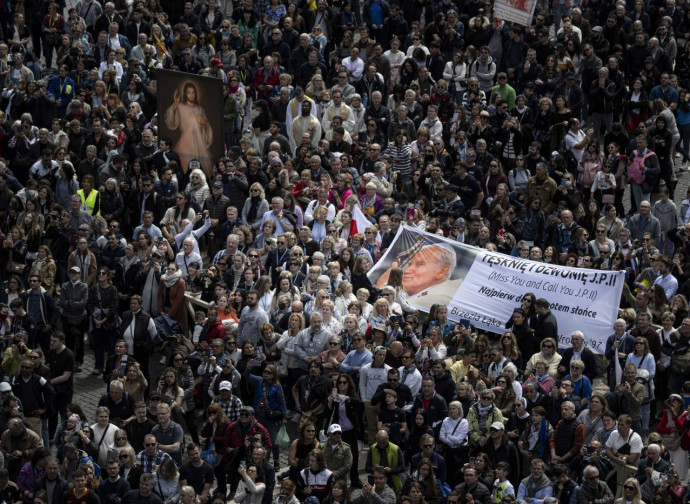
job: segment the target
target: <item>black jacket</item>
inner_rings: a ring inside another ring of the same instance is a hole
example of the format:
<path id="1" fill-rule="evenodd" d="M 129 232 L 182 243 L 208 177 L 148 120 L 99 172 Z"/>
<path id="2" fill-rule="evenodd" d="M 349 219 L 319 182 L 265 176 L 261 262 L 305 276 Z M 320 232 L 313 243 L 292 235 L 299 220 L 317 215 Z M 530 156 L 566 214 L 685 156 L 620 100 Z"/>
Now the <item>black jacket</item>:
<path id="1" fill-rule="evenodd" d="M 549 312 L 546 316 L 542 317 L 540 316 L 535 329 L 535 338 L 540 342 L 547 338 L 552 338 L 558 343 L 558 325 L 557 320 L 553 313 Z"/>
<path id="2" fill-rule="evenodd" d="M 409 387 L 404 384 L 397 383 L 394 385 L 386 382 L 379 385 L 376 390 L 371 399 L 372 407 L 384 402 L 385 396 L 385 389 L 394 389 L 397 393 L 397 398 L 396 402 L 397 406 L 401 408 L 413 401 L 412 393 Z"/>
<path id="3" fill-rule="evenodd" d="M 65 492 L 69 489 L 70 485 L 64 478 L 59 475 L 56 480 L 53 489 L 52 501 L 57 503 L 62 501 L 62 497 Z M 39 490 L 47 490 L 47 479 L 46 475 L 44 475 L 37 480 L 36 481 L 34 491 L 35 492 Z"/>
<path id="4" fill-rule="evenodd" d="M 438 422 L 442 422 L 448 415 L 448 407 L 444 398 L 437 392 L 436 392 L 432 398 L 428 408 L 424 408 L 424 399 L 421 393 L 415 400 L 412 411 L 416 411 L 420 409 L 426 409 L 428 423 L 432 426 Z"/>

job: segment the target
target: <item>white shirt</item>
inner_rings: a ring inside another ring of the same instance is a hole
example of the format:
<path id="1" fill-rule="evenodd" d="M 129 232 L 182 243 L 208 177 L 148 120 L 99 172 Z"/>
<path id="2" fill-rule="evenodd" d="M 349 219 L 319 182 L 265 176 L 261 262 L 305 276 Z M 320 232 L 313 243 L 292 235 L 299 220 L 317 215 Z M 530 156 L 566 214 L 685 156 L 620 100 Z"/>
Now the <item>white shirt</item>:
<path id="1" fill-rule="evenodd" d="M 91 426 L 94 433 L 93 441 L 97 444 L 99 449 L 98 456 L 98 464 L 102 467 L 107 466 L 107 458 L 109 446 L 113 445 L 115 433 L 119 428 L 115 425 L 110 423 L 104 428 L 100 427 L 97 423 Z"/>
<path id="2" fill-rule="evenodd" d="M 364 68 L 364 64 L 363 60 L 358 57 L 354 60 L 350 57 L 342 59 L 341 63 L 347 70 L 349 75 L 351 70 L 353 73 L 349 77 L 349 82 L 355 82 L 360 80 L 362 76 Z"/>
<path id="3" fill-rule="evenodd" d="M 640 454 L 643 447 L 643 443 L 641 437 L 631 429 L 629 437 L 627 440 L 620 435 L 617 430 L 611 433 L 606 443 L 606 448 L 610 448 L 617 451 L 628 442 L 630 446 L 630 454 Z"/>
<path id="4" fill-rule="evenodd" d="M 325 204 L 321 204 L 318 200 L 312 200 L 308 205 L 305 211 L 304 216 L 304 220 L 305 224 L 307 224 L 314 220 L 313 211 L 319 206 L 326 206 L 328 213 L 326 219 L 327 220 L 332 223 L 335 219 L 336 211 L 335 205 L 327 201 Z"/>
<path id="5" fill-rule="evenodd" d="M 585 138 L 586 134 L 580 129 L 577 133 L 573 133 L 572 130 L 569 130 L 565 137 L 566 147 L 567 150 L 571 150 L 578 162 L 580 161 L 583 153 L 585 149 L 576 149 L 574 145 L 581 143 L 584 138 Z"/>

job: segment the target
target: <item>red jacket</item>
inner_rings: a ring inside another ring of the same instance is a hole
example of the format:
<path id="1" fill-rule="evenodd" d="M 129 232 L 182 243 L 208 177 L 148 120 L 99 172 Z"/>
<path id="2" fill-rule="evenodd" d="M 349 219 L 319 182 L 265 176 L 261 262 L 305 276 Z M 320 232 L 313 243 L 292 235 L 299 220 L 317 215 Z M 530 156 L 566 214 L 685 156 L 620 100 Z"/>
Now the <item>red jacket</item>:
<path id="1" fill-rule="evenodd" d="M 270 98 L 272 90 L 259 91 L 258 85 L 269 85 L 275 87 L 280 85 L 279 76 L 278 72 L 274 67 L 266 76 L 265 68 L 262 68 L 257 71 L 252 81 L 252 86 L 256 91 L 258 100 L 264 99 L 269 105 L 271 102 Z"/>
<path id="2" fill-rule="evenodd" d="M 205 340 L 210 346 L 213 339 L 224 339 L 226 336 L 226 328 L 222 325 L 222 321 L 216 319 L 216 322 L 212 323 L 207 322 L 206 335 Z"/>
<path id="3" fill-rule="evenodd" d="M 262 437 L 262 444 L 266 449 L 268 454 L 272 452 L 272 441 L 268 430 L 255 419 L 254 418 L 243 436 L 242 436 L 240 421 L 232 422 L 226 431 L 223 441 L 223 453 L 225 453 L 228 448 L 238 448 L 244 446 L 245 438 L 258 435 Z"/>

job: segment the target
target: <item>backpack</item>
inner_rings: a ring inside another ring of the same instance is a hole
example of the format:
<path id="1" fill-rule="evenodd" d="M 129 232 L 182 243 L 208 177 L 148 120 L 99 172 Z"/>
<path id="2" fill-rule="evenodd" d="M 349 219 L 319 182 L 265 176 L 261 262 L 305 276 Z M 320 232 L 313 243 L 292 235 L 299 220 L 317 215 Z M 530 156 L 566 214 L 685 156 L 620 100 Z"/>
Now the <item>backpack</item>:
<path id="1" fill-rule="evenodd" d="M 643 398 L 642 404 L 647 404 L 651 403 L 654 399 L 654 394 L 652 388 L 652 382 L 649 371 L 645 369 L 637 369 L 637 375 L 635 380 L 639 383 L 645 387 L 646 394 L 644 400 Z"/>
<path id="2" fill-rule="evenodd" d="M 578 182 L 586 188 L 590 188 L 594 182 L 596 175 L 599 170 L 600 164 L 590 161 L 584 161 L 579 163 L 578 170 L 579 171 Z"/>
<path id="3" fill-rule="evenodd" d="M 647 176 L 641 171 L 645 168 L 644 163 L 646 159 L 655 154 L 651 151 L 649 151 L 643 156 L 634 155 L 632 160 L 628 166 L 627 171 L 627 179 L 629 182 L 633 182 L 637 184 L 641 184 L 646 181 Z M 635 150 L 633 154 L 638 153 Z M 647 181 L 650 183 L 652 181 Z"/>

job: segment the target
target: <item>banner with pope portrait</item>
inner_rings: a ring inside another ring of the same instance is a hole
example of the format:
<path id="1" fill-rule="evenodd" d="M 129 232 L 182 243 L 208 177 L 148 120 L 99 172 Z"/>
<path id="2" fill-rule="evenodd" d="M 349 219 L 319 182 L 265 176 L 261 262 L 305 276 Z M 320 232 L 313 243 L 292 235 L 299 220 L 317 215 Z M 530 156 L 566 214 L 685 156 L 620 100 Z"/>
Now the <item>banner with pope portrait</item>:
<path id="1" fill-rule="evenodd" d="M 574 268 L 533 261 L 473 247 L 410 227 L 406 226 L 401 228 L 393 242 L 384 255 L 367 274 L 376 287 L 384 287 L 393 268 L 403 268 L 403 286 L 413 307 L 426 312 L 435 304 L 447 305 L 450 320 L 497 333 L 502 333 L 515 308 L 520 307 L 523 295 L 530 292 L 549 301 L 551 311 L 558 321 L 559 347 L 568 347 L 570 335 L 574 330 L 584 331 L 586 344 L 594 353 L 603 354 L 607 337 L 613 331 L 625 278 L 625 272 Z"/>

